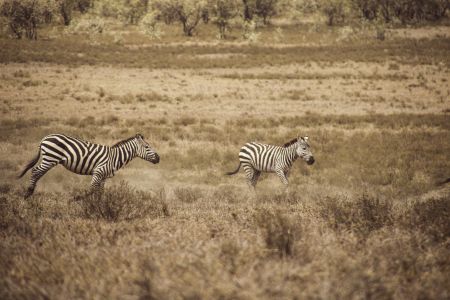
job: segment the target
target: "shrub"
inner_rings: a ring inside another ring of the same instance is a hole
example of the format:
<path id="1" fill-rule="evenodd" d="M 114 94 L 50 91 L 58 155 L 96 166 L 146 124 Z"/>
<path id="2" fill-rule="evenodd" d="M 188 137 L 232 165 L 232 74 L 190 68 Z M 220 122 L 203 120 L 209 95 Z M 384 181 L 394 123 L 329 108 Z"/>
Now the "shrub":
<path id="1" fill-rule="evenodd" d="M 37 33 L 38 26 L 44 23 L 49 23 L 57 10 L 57 5 L 55 1 L 47 0 L 0 0 L 0 15 L 6 18 L 9 29 L 16 38 L 21 39 L 24 34 L 26 38 L 36 40 L 38 36 Z"/>
<path id="2" fill-rule="evenodd" d="M 406 225 L 410 228 L 418 228 L 425 233 L 432 237 L 435 242 L 444 241 L 450 237 L 450 198 L 448 197 L 436 198 L 430 199 L 426 201 L 414 203 L 409 214 L 409 219 Z"/>
<path id="3" fill-rule="evenodd" d="M 63 18 L 63 22 L 66 26 L 70 25 L 70 23 L 72 19 L 72 13 L 77 1 L 75 0 L 59 0 L 57 1 L 58 5 L 58 8 L 62 18 Z"/>
<path id="4" fill-rule="evenodd" d="M 201 189 L 197 188 L 183 187 L 179 187 L 174 189 L 174 194 L 176 198 L 177 199 L 182 202 L 187 203 L 191 203 L 195 202 L 202 197 L 202 193 Z"/>
<path id="5" fill-rule="evenodd" d="M 209 2 L 212 18 L 214 25 L 215 23 L 219 30 L 219 39 L 226 39 L 226 33 L 230 28 L 230 20 L 235 17 L 238 13 L 238 0 L 214 0 Z"/>
<path id="6" fill-rule="evenodd" d="M 163 33 L 161 30 L 159 25 L 157 21 L 157 15 L 153 12 L 145 15 L 140 22 L 140 28 L 142 32 L 148 35 L 153 39 L 160 39 Z"/>
<path id="7" fill-rule="evenodd" d="M 92 6 L 93 4 L 93 0 L 77 0 L 76 3 L 76 9 L 82 13 L 86 13 Z"/>
<path id="8" fill-rule="evenodd" d="M 256 22 L 254 21 L 245 21 L 243 27 L 243 36 L 242 34 L 243 39 L 244 39 L 250 42 L 255 42 L 259 39 L 260 33 L 257 33 L 256 30 Z"/>
<path id="9" fill-rule="evenodd" d="M 343 24 L 348 16 L 350 8 L 348 2 L 345 0 L 321 0 L 321 10 L 323 14 L 327 17 L 327 23 L 330 27 L 336 24 Z"/>
<path id="10" fill-rule="evenodd" d="M 385 0 L 381 1 L 369 0 L 352 0 L 353 7 L 358 10 L 360 14 L 363 18 L 368 20 L 381 19 L 385 22 L 399 21 L 403 24 L 415 23 L 423 21 L 435 21 L 444 18 L 449 7 L 448 0 L 430 0 L 426 1 L 420 0 L 399 0 L 391 1 Z"/>
<path id="11" fill-rule="evenodd" d="M 234 186 L 230 185 L 222 185 L 218 187 L 217 187 L 213 193 L 213 199 L 215 199 L 215 201 L 220 202 L 235 203 L 239 201 L 240 199 L 241 192 L 237 190 Z"/>
<path id="12" fill-rule="evenodd" d="M 255 11 L 256 15 L 262 18 L 264 24 L 268 24 L 271 17 L 275 16 L 277 13 L 277 8 L 278 0 L 256 0 L 255 6 L 256 10 Z"/>
<path id="13" fill-rule="evenodd" d="M 203 18 L 205 9 L 207 6 L 206 0 L 197 1 L 195 0 L 158 0 L 154 2 L 154 7 L 156 10 L 160 19 L 162 19 L 167 23 L 171 23 L 177 21 L 181 23 L 183 27 L 183 32 L 185 36 L 192 36 L 197 26 L 202 18 Z"/>
<path id="14" fill-rule="evenodd" d="M 119 185 L 106 189 L 103 194 L 99 195 L 91 194 L 86 194 L 75 198 L 81 207 L 83 216 L 87 218 L 102 219 L 113 222 L 124 220 L 131 220 L 140 218 L 166 216 L 170 214 L 166 202 L 165 190 L 161 190 L 156 193 L 151 193 L 135 190 L 126 183 L 122 181 Z"/>
<path id="15" fill-rule="evenodd" d="M 67 28 L 67 32 L 72 33 L 82 33 L 95 34 L 99 34 L 103 33 L 105 28 L 105 24 L 103 20 L 100 18 L 83 18 L 78 20 L 78 22 L 72 22 L 72 24 L 68 27 Z"/>
<path id="16" fill-rule="evenodd" d="M 264 231 L 264 239 L 268 248 L 277 252 L 280 257 L 292 256 L 294 253 L 294 243 L 301 233 L 301 225 L 291 217 L 283 214 L 278 210 L 272 211 L 265 209 L 258 212 L 255 217 L 257 225 Z"/>
<path id="17" fill-rule="evenodd" d="M 353 201 L 348 201 L 348 199 L 334 198 L 327 197 L 322 203 L 321 212 L 322 217 L 328 222 L 329 226 L 336 230 L 350 230 L 365 238 L 371 232 L 379 229 L 384 226 L 392 224 L 392 202 L 387 200 L 382 200 L 365 194 Z"/>
<path id="18" fill-rule="evenodd" d="M 137 24 L 141 19 L 148 11 L 148 0 L 103 0 L 96 3 L 95 9 L 98 14 L 104 17 L 110 17 L 122 20 L 127 24 Z"/>

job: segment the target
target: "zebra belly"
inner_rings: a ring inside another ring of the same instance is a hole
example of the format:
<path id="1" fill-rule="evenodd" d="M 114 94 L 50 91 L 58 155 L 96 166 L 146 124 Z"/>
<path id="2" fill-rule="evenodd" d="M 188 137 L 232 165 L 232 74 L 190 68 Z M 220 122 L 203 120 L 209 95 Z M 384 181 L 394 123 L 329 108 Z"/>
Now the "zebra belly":
<path id="1" fill-rule="evenodd" d="M 92 170 L 84 170 L 76 169 L 68 164 L 63 162 L 64 163 L 61 163 L 66 169 L 70 171 L 79 175 L 92 175 Z"/>

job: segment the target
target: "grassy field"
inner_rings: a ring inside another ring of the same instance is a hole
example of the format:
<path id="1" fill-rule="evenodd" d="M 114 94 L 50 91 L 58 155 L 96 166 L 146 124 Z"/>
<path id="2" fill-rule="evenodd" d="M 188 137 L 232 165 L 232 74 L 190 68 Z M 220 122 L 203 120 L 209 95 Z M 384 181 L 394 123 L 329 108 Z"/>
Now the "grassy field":
<path id="1" fill-rule="evenodd" d="M 235 31 L 227 42 L 216 42 L 212 28 L 203 25 L 194 39 L 183 38 L 172 28 L 162 40 L 150 40 L 131 27 L 122 29 L 120 43 L 111 36 L 63 35 L 57 30 L 45 31 L 37 42 L 0 39 L 0 250 L 0 298 L 5 299 L 343 299 L 448 299 L 450 295 L 450 191 L 448 181 L 450 177 L 450 42 L 447 27 L 407 29 L 401 34 L 390 33 L 384 42 L 367 35 L 342 39 L 338 29 L 321 28 L 317 31 L 300 25 L 283 27 L 283 39 L 275 38 L 273 26 L 262 29 L 260 42 L 246 44 Z M 137 159 L 107 182 L 106 195 L 95 201 L 89 197 L 74 201 L 89 185 L 90 177 L 73 175 L 60 166 L 52 170 L 39 183 L 35 195 L 26 201 L 22 198 L 30 174 L 17 181 L 16 176 L 37 151 L 40 140 L 49 133 L 64 133 L 99 143 L 111 144 L 141 132 L 161 156 L 161 164 L 153 165 Z M 224 173 L 237 168 L 239 148 L 249 140 L 281 145 L 300 134 L 309 136 L 316 163 L 309 167 L 300 160 L 294 165 L 287 192 L 274 174 L 263 175 L 255 193 L 247 187 L 243 173 L 228 178 Z"/>

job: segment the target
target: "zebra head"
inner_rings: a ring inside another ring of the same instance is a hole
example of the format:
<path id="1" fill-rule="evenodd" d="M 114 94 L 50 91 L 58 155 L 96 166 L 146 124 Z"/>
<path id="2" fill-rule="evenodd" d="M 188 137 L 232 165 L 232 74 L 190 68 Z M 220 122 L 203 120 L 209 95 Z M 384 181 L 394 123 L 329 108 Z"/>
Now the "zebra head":
<path id="1" fill-rule="evenodd" d="M 299 157 L 306 161 L 308 165 L 312 165 L 315 161 L 314 157 L 311 151 L 310 147 L 308 143 L 308 137 L 306 136 L 304 137 L 299 137 L 297 140 L 297 147 L 296 152 Z"/>
<path id="2" fill-rule="evenodd" d="M 137 156 L 147 161 L 151 162 L 155 164 L 159 163 L 160 159 L 159 155 L 155 152 L 155 151 L 144 139 L 143 135 L 139 134 L 136 134 L 135 139 L 136 137 L 138 147 L 137 150 Z"/>

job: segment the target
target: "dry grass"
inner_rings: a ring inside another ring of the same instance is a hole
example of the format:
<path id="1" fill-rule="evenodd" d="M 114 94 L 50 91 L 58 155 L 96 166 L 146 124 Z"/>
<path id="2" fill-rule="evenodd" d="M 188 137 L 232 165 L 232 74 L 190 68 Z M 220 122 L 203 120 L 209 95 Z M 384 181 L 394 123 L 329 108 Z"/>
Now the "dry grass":
<path id="1" fill-rule="evenodd" d="M 227 42 L 215 43 L 212 27 L 204 25 L 196 38 L 184 43 L 171 26 L 166 28 L 167 34 L 160 42 L 150 41 L 130 27 L 122 34 L 123 42 L 118 46 L 108 34 L 95 42 L 62 35 L 35 42 L 1 40 L 0 99 L 0 299 L 96 298 L 193 299 L 447 299 L 449 294 L 450 193 L 448 184 L 450 164 L 450 132 L 448 74 L 448 37 L 424 39 L 389 38 L 384 42 L 365 39 L 334 43 L 336 28 L 283 27 L 285 42 L 274 42 L 273 26 L 260 29 L 267 43 L 243 44 L 238 39 L 239 32 L 233 32 Z M 83 195 L 91 180 L 57 167 L 40 180 L 35 195 L 25 202 L 22 198 L 26 182 L 14 179 L 25 163 L 35 154 L 41 137 L 58 131 L 108 145 L 141 132 L 159 152 L 162 163 L 155 165 L 136 159 L 107 182 L 105 194 L 98 198 Z M 290 174 L 290 189 L 286 193 L 275 174 L 262 175 L 256 193 L 248 189 L 242 172 L 230 178 L 223 174 L 237 167 L 239 147 L 252 140 L 281 145 L 299 134 L 309 136 L 316 162 L 312 167 L 297 161 Z"/>

